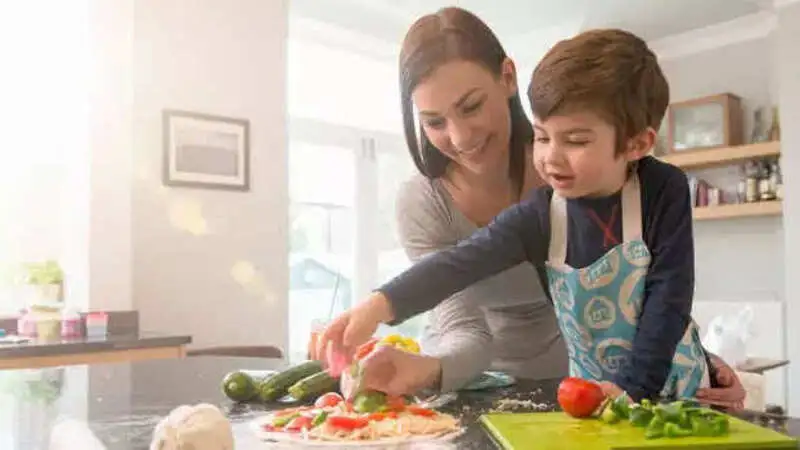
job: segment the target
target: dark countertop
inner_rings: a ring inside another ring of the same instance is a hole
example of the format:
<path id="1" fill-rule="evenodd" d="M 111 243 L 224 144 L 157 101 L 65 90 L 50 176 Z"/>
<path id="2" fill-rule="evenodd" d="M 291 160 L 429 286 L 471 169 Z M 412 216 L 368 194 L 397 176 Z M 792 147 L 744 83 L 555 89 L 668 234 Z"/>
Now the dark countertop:
<path id="1" fill-rule="evenodd" d="M 180 405 L 207 402 L 218 405 L 227 413 L 233 425 L 237 450 L 264 449 L 272 445 L 257 440 L 247 424 L 270 407 L 258 405 L 236 405 L 224 398 L 219 388 L 220 381 L 227 372 L 238 369 L 279 369 L 285 364 L 278 360 L 260 360 L 251 358 L 190 357 L 185 359 L 154 360 L 130 363 L 23 370 L 0 371 L 0 448 L 5 450 L 74 449 L 143 450 L 148 449 L 155 425 L 174 408 Z M 472 450 L 497 448 L 476 422 L 477 417 L 495 404 L 498 399 L 508 397 L 531 399 L 539 403 L 553 404 L 557 380 L 543 382 L 521 382 L 512 388 L 490 392 L 459 393 L 459 399 L 442 409 L 459 414 L 469 430 L 452 444 L 427 448 L 442 448 Z M 790 434 L 800 436 L 800 420 L 791 419 L 784 425 Z"/>
<path id="2" fill-rule="evenodd" d="M 115 334 L 104 337 L 87 337 L 42 341 L 34 338 L 27 342 L 10 344 L 6 343 L 0 344 L 0 358 L 16 358 L 35 357 L 107 351 L 113 351 L 187 345 L 192 341 L 191 336 L 167 335 L 152 333 L 141 332 L 137 333 Z"/>

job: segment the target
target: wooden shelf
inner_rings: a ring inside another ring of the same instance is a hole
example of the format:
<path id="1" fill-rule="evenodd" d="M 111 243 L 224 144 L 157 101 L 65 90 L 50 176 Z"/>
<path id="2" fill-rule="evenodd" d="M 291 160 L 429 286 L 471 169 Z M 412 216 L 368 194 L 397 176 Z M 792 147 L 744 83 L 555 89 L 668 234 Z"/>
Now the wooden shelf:
<path id="1" fill-rule="evenodd" d="M 681 151 L 661 156 L 661 160 L 684 169 L 699 169 L 734 164 L 750 160 L 776 156 L 780 155 L 780 141 L 771 141 L 769 142 L 751 144 L 729 147 L 719 147 L 706 149 L 690 150 Z"/>
<path id="2" fill-rule="evenodd" d="M 693 213 L 694 220 L 714 220 L 747 217 L 773 216 L 782 214 L 782 203 L 779 199 L 775 201 L 770 201 L 736 204 L 725 204 L 717 206 L 701 207 L 694 208 Z"/>

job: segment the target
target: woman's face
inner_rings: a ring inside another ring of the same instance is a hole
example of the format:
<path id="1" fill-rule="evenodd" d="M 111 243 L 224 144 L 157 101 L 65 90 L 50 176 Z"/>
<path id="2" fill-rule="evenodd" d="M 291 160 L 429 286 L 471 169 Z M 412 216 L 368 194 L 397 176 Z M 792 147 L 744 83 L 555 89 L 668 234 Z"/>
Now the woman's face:
<path id="1" fill-rule="evenodd" d="M 465 169 L 476 174 L 501 174 L 507 177 L 508 156 L 510 140 L 510 115 L 508 103 L 510 96 L 516 92 L 515 70 L 511 59 L 504 61 L 502 74 L 499 78 L 479 64 L 467 61 L 454 61 L 443 64 L 417 86 L 412 94 L 412 99 L 419 112 L 423 131 L 433 145 L 445 155 Z"/>

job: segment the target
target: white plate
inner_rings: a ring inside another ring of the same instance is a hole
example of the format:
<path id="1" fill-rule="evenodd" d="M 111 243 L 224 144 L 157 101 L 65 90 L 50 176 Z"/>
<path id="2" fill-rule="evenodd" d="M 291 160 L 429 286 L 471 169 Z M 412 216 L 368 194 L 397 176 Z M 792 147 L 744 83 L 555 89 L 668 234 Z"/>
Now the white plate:
<path id="1" fill-rule="evenodd" d="M 250 426 L 259 439 L 289 445 L 295 448 L 299 446 L 307 448 L 379 448 L 384 450 L 391 447 L 400 448 L 406 447 L 412 444 L 444 444 L 464 433 L 465 427 L 449 433 L 437 435 L 428 435 L 409 437 L 386 438 L 369 441 L 343 441 L 308 439 L 303 438 L 302 435 L 277 432 L 269 432 L 264 430 L 261 425 L 265 423 L 270 415 L 265 415 L 250 422 Z"/>

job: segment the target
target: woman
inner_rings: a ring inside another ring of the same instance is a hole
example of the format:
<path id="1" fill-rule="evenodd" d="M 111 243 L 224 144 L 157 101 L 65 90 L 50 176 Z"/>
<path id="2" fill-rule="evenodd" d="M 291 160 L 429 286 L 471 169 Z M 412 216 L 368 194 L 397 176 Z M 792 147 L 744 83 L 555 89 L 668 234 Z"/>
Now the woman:
<path id="1" fill-rule="evenodd" d="M 446 8 L 415 21 L 405 38 L 400 55 L 400 78 L 405 135 L 411 156 L 420 173 L 405 184 L 398 196 L 397 213 L 402 244 L 413 261 L 459 242 L 542 183 L 528 160 L 533 135 L 532 126 L 522 110 L 514 65 L 489 27 L 473 14 L 458 8 Z M 568 373 L 567 355 L 550 301 L 541 287 L 541 274 L 533 267 L 525 263 L 460 292 L 431 312 L 422 355 L 413 355 L 384 347 L 367 359 L 364 382 L 370 387 L 394 393 L 414 392 L 426 387 L 447 391 L 461 388 L 489 368 L 527 379 L 560 378 Z M 727 406 L 739 406 L 745 393 L 731 369 L 715 357 L 719 383 L 729 388 L 716 388 L 702 394 L 708 399 Z M 486 295 L 504 299 L 502 306 L 481 309 L 477 305 Z M 414 107 L 418 110 L 422 133 L 417 137 Z"/>

